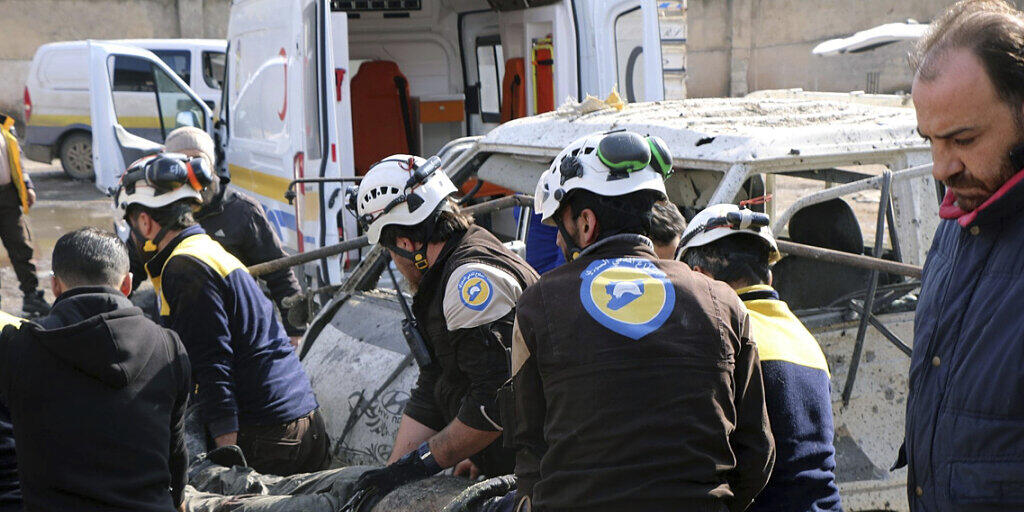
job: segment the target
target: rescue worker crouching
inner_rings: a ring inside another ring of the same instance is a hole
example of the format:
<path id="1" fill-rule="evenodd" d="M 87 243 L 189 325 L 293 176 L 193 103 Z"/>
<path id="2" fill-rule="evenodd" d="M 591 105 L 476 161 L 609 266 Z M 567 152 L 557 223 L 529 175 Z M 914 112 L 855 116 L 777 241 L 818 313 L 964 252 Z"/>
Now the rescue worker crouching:
<path id="1" fill-rule="evenodd" d="M 429 476 L 469 458 L 483 474 L 493 476 L 512 473 L 515 454 L 501 446 L 500 438 L 505 419 L 496 406 L 496 391 L 509 378 L 508 359 L 515 305 L 522 291 L 539 279 L 535 271 L 489 232 L 473 224 L 472 218 L 460 212 L 449 196 L 457 190 L 434 157 L 429 161 L 409 155 L 393 155 L 373 165 L 358 186 L 348 191 L 349 209 L 355 211 L 370 243 L 383 245 L 414 292 L 412 311 L 424 333 L 431 363 L 421 369 L 401 421 L 388 466 L 361 476 L 356 488 L 382 496 L 401 484 Z"/>
<path id="2" fill-rule="evenodd" d="M 769 482 L 748 510 L 758 512 L 841 511 L 840 495 L 835 480 L 835 456 L 830 377 L 826 359 L 816 340 L 771 286 L 772 277 L 770 267 L 782 257 L 768 225 L 768 217 L 730 204 L 711 205 L 695 216 L 684 233 L 679 258 L 696 271 L 728 284 L 734 289 L 748 310 L 751 334 L 757 344 L 762 366 L 767 407 L 777 451 L 776 463 Z M 730 222 L 729 214 L 740 223 Z"/>
<path id="3" fill-rule="evenodd" d="M 161 322 L 178 333 L 190 356 L 199 417 L 217 446 L 238 444 L 246 455 L 251 467 L 262 473 L 284 475 L 321 470 L 329 464 L 329 445 L 325 425 L 308 379 L 271 304 L 241 262 L 209 237 L 193 218 L 201 203 L 201 190 L 212 181 L 212 172 L 205 160 L 178 154 L 164 154 L 139 160 L 127 170 L 115 195 L 116 206 L 122 210 L 158 296 Z"/>
<path id="4" fill-rule="evenodd" d="M 748 317 L 734 291 L 674 261 L 658 259 L 648 236 L 654 202 L 667 198 L 662 178 L 671 172 L 671 157 L 662 140 L 629 132 L 587 135 L 565 147 L 539 181 L 534 201 L 545 222 L 558 228 L 558 243 L 569 262 L 548 272 L 519 300 L 513 337 L 514 424 L 506 426 L 517 449 L 518 505 L 520 509 L 545 511 L 578 510 L 599 511 L 744 510 L 767 481 L 774 458 L 757 350 L 748 333 Z"/>

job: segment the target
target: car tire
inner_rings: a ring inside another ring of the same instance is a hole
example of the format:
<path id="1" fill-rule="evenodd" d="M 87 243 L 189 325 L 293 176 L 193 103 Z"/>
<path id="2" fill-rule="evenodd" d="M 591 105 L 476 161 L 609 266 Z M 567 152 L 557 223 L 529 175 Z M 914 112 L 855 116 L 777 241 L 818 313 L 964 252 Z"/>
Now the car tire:
<path id="1" fill-rule="evenodd" d="M 79 180 L 91 180 L 95 177 L 92 159 L 92 141 L 91 134 L 83 133 L 74 133 L 65 138 L 59 149 L 59 156 L 63 170 L 69 177 Z"/>

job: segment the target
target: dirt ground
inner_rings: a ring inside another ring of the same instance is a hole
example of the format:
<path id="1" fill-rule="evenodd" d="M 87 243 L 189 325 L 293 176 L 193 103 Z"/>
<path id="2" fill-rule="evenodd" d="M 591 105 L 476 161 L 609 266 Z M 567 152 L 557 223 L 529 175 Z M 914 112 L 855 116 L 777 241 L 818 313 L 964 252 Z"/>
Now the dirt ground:
<path id="1" fill-rule="evenodd" d="M 56 240 L 65 233 L 81 227 L 90 226 L 111 230 L 113 226 L 114 214 L 111 201 L 96 189 L 92 183 L 70 179 L 62 172 L 58 159 L 49 165 L 26 160 L 24 165 L 34 181 L 37 194 L 37 202 L 28 215 L 29 222 L 36 251 L 35 256 L 40 285 L 51 303 L 54 298 L 50 289 L 51 253 Z M 0 310 L 17 315 L 21 312 L 22 298 L 15 275 L 5 251 L 0 251 Z"/>

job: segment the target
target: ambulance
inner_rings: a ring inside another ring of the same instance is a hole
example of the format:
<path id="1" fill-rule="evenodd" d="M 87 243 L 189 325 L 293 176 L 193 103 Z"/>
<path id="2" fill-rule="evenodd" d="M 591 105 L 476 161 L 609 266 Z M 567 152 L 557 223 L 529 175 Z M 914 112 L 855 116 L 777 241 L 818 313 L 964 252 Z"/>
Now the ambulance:
<path id="1" fill-rule="evenodd" d="M 626 101 L 654 101 L 685 96 L 686 0 L 234 0 L 230 8 L 221 108 L 216 113 L 155 54 L 140 48 L 93 40 L 89 44 L 92 127 L 92 136 L 96 186 L 104 191 L 115 186 L 122 171 L 137 157 L 158 148 L 158 143 L 127 131 L 112 94 L 113 79 L 121 68 L 152 74 L 150 108 L 169 128 L 186 125 L 201 127 L 216 137 L 232 185 L 259 200 L 289 251 L 300 253 L 356 236 L 355 220 L 343 211 L 343 190 L 378 160 L 393 153 L 435 154 L 455 139 L 483 135 L 504 121 L 550 111 L 569 98 L 606 95 L 615 88 Z M 351 253 L 305 267 L 310 284 L 337 283 L 354 258 Z M 466 189 L 481 197 L 509 193 L 506 189 L 467 180 Z"/>

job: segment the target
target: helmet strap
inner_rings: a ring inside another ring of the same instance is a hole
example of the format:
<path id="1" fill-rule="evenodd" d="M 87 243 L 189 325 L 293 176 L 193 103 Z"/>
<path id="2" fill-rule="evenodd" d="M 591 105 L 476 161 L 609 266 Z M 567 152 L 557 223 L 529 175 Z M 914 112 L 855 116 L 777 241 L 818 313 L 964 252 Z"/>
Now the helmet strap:
<path id="1" fill-rule="evenodd" d="M 413 251 L 409 251 L 396 246 L 388 248 L 400 256 L 413 262 L 414 267 L 422 274 L 429 268 L 429 263 L 427 257 L 427 253 L 431 239 L 436 230 L 438 216 L 441 210 L 439 209 L 433 214 L 429 229 L 421 247 Z"/>
<path id="2" fill-rule="evenodd" d="M 164 227 L 161 228 L 153 239 L 147 239 L 141 232 L 135 224 L 129 221 L 128 224 L 131 232 L 134 236 L 136 244 L 145 260 L 148 261 L 154 257 L 159 250 L 159 245 L 167 233 L 168 229 Z"/>
<path id="3" fill-rule="evenodd" d="M 581 255 L 582 250 L 576 243 L 573 237 L 571 237 L 564 226 L 560 219 L 555 221 L 556 226 L 562 236 L 563 240 L 566 247 L 563 254 L 567 262 L 573 261 Z"/>

